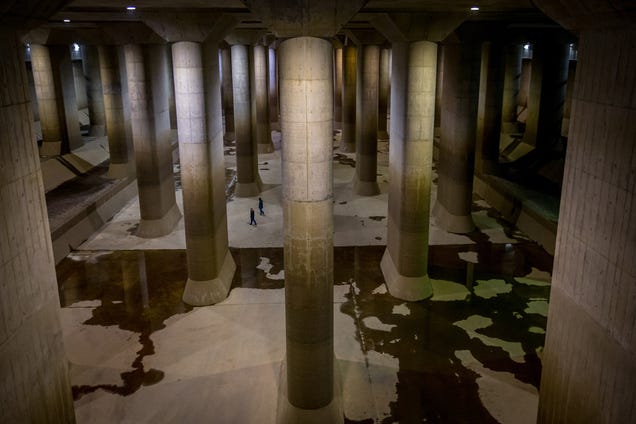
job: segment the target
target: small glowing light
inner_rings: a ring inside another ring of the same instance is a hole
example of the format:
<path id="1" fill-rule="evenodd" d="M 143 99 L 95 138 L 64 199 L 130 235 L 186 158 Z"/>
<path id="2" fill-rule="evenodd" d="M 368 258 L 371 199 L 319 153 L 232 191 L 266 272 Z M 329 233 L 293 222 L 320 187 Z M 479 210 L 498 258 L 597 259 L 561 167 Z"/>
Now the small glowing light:
<path id="1" fill-rule="evenodd" d="M 76 53 L 77 52 L 80 50 L 80 46 L 76 43 L 73 43 L 73 49 Z"/>
<path id="2" fill-rule="evenodd" d="M 126 9 L 130 11 L 132 11 L 136 10 L 136 7 L 134 6 L 127 6 L 127 8 Z"/>
<path id="3" fill-rule="evenodd" d="M 479 7 L 475 6 L 473 6 L 469 9 L 472 11 L 478 11 L 479 9 Z"/>
<path id="4" fill-rule="evenodd" d="M 529 50 L 530 45 L 528 44 L 526 44 L 523 46 L 524 50 Z"/>
<path id="5" fill-rule="evenodd" d="M 66 23 L 70 23 L 71 22 L 70 19 L 63 19 L 63 22 Z"/>

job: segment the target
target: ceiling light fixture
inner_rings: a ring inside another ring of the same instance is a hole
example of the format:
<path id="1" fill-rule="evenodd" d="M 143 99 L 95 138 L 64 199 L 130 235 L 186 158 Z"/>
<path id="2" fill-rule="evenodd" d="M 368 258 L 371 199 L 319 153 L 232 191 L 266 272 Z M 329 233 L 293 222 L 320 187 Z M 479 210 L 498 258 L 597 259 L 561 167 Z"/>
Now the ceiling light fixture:
<path id="1" fill-rule="evenodd" d="M 63 22 L 65 23 L 69 23 L 72 21 L 69 19 L 63 19 Z"/>
<path id="2" fill-rule="evenodd" d="M 479 9 L 479 7 L 475 6 L 473 6 L 469 9 L 472 11 L 478 11 Z"/>
<path id="3" fill-rule="evenodd" d="M 136 10 L 136 7 L 134 6 L 127 6 L 126 9 L 130 11 L 132 11 Z"/>
<path id="4" fill-rule="evenodd" d="M 73 49 L 76 53 L 77 52 L 80 50 L 80 46 L 76 43 L 73 43 Z"/>

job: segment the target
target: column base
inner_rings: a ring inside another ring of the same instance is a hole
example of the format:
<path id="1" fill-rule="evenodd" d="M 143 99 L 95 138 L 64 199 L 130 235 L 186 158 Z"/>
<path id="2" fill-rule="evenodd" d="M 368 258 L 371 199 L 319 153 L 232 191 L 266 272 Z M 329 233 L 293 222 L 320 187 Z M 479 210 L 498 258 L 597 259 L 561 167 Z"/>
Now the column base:
<path id="1" fill-rule="evenodd" d="M 383 255 L 380 266 L 390 294 L 396 298 L 409 301 L 419 301 L 431 297 L 433 294 L 432 285 L 428 275 L 417 277 L 408 277 L 400 274 L 387 248 Z"/>
<path id="2" fill-rule="evenodd" d="M 223 139 L 226 142 L 235 141 L 235 132 L 231 131 L 226 131 L 228 132 L 225 132 Z"/>
<path id="3" fill-rule="evenodd" d="M 89 135 L 91 136 L 100 137 L 106 135 L 106 132 L 105 125 L 92 125 L 90 126 Z"/>
<path id="4" fill-rule="evenodd" d="M 54 142 L 43 142 L 40 148 L 39 155 L 42 156 L 56 156 L 60 155 L 62 142 L 60 141 L 56 141 Z"/>
<path id="5" fill-rule="evenodd" d="M 336 130 L 342 130 L 342 122 L 336 121 L 334 121 L 334 124 L 333 129 Z"/>
<path id="6" fill-rule="evenodd" d="M 439 226 L 448 232 L 460 234 L 464 234 L 469 233 L 475 230 L 475 226 L 472 219 L 472 215 L 453 215 L 437 200 L 433 209 L 433 214 Z"/>
<path id="7" fill-rule="evenodd" d="M 226 253 L 222 267 L 216 278 L 204 281 L 199 281 L 188 278 L 182 298 L 183 302 L 193 306 L 203 306 L 215 304 L 227 298 L 232 282 L 233 277 L 236 269 L 236 265 L 229 250 Z"/>
<path id="8" fill-rule="evenodd" d="M 390 137 L 387 131 L 385 130 L 381 130 L 378 132 L 378 136 L 377 136 L 379 140 L 389 140 Z"/>
<path id="9" fill-rule="evenodd" d="M 356 147 L 354 143 L 342 143 L 342 141 L 339 147 L 339 150 L 344 153 L 355 153 L 356 151 Z"/>
<path id="10" fill-rule="evenodd" d="M 279 383 L 279 391 L 276 424 L 318 424 L 329 423 L 337 424 L 344 423 L 344 413 L 342 401 L 342 390 L 340 382 L 340 374 L 337 360 L 334 360 L 334 378 L 333 399 L 329 404 L 321 408 L 315 409 L 304 409 L 296 407 L 289 402 L 287 388 L 287 365 L 285 361 L 281 362 L 281 367 Z"/>
<path id="11" fill-rule="evenodd" d="M 237 182 L 235 189 L 235 193 L 234 191 L 236 197 L 251 197 L 258 196 L 261 192 L 261 185 L 255 182 L 247 183 L 243 183 Z"/>
<path id="12" fill-rule="evenodd" d="M 155 238 L 170 234 L 175 227 L 182 216 L 181 212 L 175 203 L 167 213 L 162 218 L 153 220 L 140 220 L 139 226 L 136 235 L 142 238 Z"/>
<path id="13" fill-rule="evenodd" d="M 107 173 L 106 178 L 115 179 L 125 178 L 134 175 L 134 169 L 132 164 L 130 163 L 114 164 L 109 164 L 109 168 Z"/>
<path id="14" fill-rule="evenodd" d="M 274 152 L 274 146 L 272 142 L 268 142 L 270 143 L 258 144 L 258 154 L 270 153 Z"/>
<path id="15" fill-rule="evenodd" d="M 353 188 L 355 193 L 362 196 L 372 196 L 380 194 L 380 190 L 377 181 L 361 181 L 354 177 L 353 184 Z"/>

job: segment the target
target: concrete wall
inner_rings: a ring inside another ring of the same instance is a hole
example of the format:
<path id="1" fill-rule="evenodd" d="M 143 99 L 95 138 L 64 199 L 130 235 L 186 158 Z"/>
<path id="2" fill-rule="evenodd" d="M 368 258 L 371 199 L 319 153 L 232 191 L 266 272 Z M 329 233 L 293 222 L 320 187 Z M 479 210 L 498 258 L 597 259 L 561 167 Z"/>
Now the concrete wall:
<path id="1" fill-rule="evenodd" d="M 74 414 L 59 316 L 59 301 L 38 151 L 32 132 L 32 114 L 22 45 L 16 35 L 5 30 L 0 30 L 0 97 L 0 403 L 0 423 L 43 422 L 74 422 Z"/>

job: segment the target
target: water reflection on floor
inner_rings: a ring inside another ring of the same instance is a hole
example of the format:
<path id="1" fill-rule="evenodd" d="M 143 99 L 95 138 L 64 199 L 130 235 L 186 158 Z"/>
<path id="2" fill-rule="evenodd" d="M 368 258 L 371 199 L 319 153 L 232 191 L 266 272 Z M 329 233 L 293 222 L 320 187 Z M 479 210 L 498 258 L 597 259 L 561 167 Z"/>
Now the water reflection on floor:
<path id="1" fill-rule="evenodd" d="M 336 359 L 343 359 L 341 369 L 347 382 L 349 370 L 357 369 L 365 383 L 343 383 L 346 422 L 502 422 L 524 413 L 532 416 L 541 369 L 539 355 L 543 345 L 549 284 L 545 283 L 551 270 L 551 257 L 536 245 L 520 238 L 513 244 L 493 244 L 476 232 L 472 237 L 476 244 L 455 246 L 432 246 L 429 251 L 430 276 L 434 281 L 435 295 L 431 301 L 403 302 L 387 293 L 379 266 L 384 246 L 334 248 L 334 289 L 343 296 L 336 298 Z M 151 386 L 161 387 L 165 370 L 146 364 L 162 353 L 154 341 L 165 330 L 177 319 L 203 310 L 216 311 L 223 307 L 192 308 L 180 302 L 186 276 L 186 252 L 178 250 L 151 251 L 77 252 L 65 259 L 57 268 L 65 338 L 71 364 L 71 375 L 76 408 L 93 400 L 86 395 L 99 393 L 127 397 Z M 257 298 L 269 292 L 281 297 L 273 314 L 281 313 L 284 282 L 283 251 L 280 247 L 254 249 L 232 249 L 237 268 L 232 286 L 232 293 L 247 290 Z M 284 335 L 278 335 L 269 360 L 282 360 L 280 349 Z M 241 307 L 257 311 L 263 303 L 252 300 Z M 104 327 L 105 334 L 86 336 L 94 326 Z M 82 337 L 92 337 L 94 346 L 86 346 Z M 203 341 L 203 345 L 224 342 L 220 340 Z M 370 384 L 370 391 L 359 388 L 360 384 Z M 255 337 L 247 331 L 244 338 Z M 240 351 L 228 355 L 244 355 Z"/>

